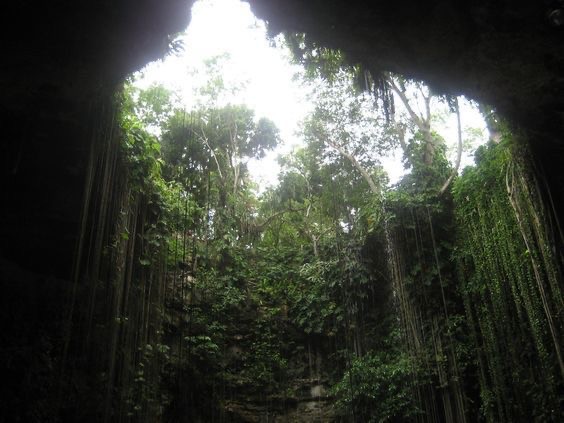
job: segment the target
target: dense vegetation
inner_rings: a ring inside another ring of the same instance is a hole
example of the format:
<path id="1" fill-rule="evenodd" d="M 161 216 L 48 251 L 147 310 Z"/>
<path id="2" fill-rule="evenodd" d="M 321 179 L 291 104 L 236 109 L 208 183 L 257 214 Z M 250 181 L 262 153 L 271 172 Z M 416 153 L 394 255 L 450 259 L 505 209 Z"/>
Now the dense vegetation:
<path id="1" fill-rule="evenodd" d="M 213 71 L 194 110 L 187 110 L 174 103 L 172 93 L 157 85 L 142 92 L 129 86 L 116 101 L 120 113 L 99 131 L 109 140 L 93 156 L 88 190 L 99 190 L 100 203 L 86 203 L 75 287 L 70 294 L 61 377 L 54 400 L 67 396 L 74 402 L 92 404 L 81 416 L 98 421 L 252 421 L 285 415 L 291 421 L 543 421 L 559 421 L 562 417 L 563 367 L 560 342 L 563 330 L 561 254 L 552 248 L 560 226 L 550 207 L 549 195 L 526 159 L 526 146 L 506 129 L 502 142 L 479 147 L 476 166 L 458 176 L 446 158 L 446 144 L 435 128 L 435 110 L 445 108 L 460 117 L 457 99 L 437 98 L 426 86 L 391 75 L 374 78 L 358 69 L 342 68 L 340 55 L 325 51 L 325 83 L 316 83 L 312 99 L 315 107 L 302 126 L 303 147 L 280 159 L 282 170 L 278 185 L 258 194 L 246 168 L 250 159 L 262 157 L 280 141 L 277 128 L 268 119 L 258 119 L 247 106 L 220 102 L 224 83 Z M 401 148 L 407 173 L 398 184 L 387 189 L 387 178 L 379 162 L 389 148 Z M 88 360 L 91 375 L 77 374 L 81 360 Z M 66 405 L 69 415 L 78 415 L 72 405 Z M 80 385 L 85 379 L 98 381 L 90 386 Z M 458 145 L 462 149 L 462 131 L 459 126 Z"/>

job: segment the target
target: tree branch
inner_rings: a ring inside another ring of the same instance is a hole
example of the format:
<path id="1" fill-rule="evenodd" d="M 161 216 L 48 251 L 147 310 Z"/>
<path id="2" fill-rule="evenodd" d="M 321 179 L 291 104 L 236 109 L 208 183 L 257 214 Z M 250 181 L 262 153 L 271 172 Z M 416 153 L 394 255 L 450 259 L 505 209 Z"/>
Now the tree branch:
<path id="1" fill-rule="evenodd" d="M 234 174 L 233 189 L 233 196 L 237 193 L 238 186 L 240 173 L 240 162 L 238 159 L 238 154 L 239 154 L 236 141 L 237 133 L 238 128 L 236 122 L 234 125 L 234 129 L 229 128 L 230 140 L 232 148 L 232 154 L 230 157 L 230 162 L 233 169 Z"/>
<path id="2" fill-rule="evenodd" d="M 218 170 L 219 175 L 222 180 L 224 179 L 221 170 L 218 160 L 214 151 L 211 147 L 208 141 L 204 131 L 203 128 L 200 128 L 202 132 L 202 135 L 197 134 L 194 130 L 194 134 L 197 135 L 200 140 L 201 141 L 207 146 L 210 151 L 210 152 L 216 163 Z"/>
<path id="3" fill-rule="evenodd" d="M 430 130 L 430 96 L 428 97 L 423 95 L 427 115 L 426 119 L 416 114 L 410 104 L 405 92 L 400 89 L 392 78 L 389 76 L 386 78 L 393 92 L 397 94 L 407 111 L 411 119 L 416 125 L 422 133 L 424 137 L 426 143 L 431 144 L 433 143 Z"/>
<path id="4" fill-rule="evenodd" d="M 455 166 L 451 174 L 442 187 L 439 192 L 439 195 L 442 195 L 446 190 L 458 172 L 460 167 L 462 152 L 463 141 L 462 138 L 462 131 L 460 113 L 459 105 L 458 100 L 458 96 L 455 99 L 455 109 L 457 118 L 458 134 L 458 145 L 457 158 Z"/>
<path id="5" fill-rule="evenodd" d="M 358 161 L 355 156 L 347 152 L 344 148 L 333 142 L 328 139 L 326 139 L 327 144 L 336 150 L 342 155 L 349 160 L 354 167 L 359 171 L 368 184 L 371 190 L 375 194 L 380 194 L 380 189 L 366 170 Z"/>
<path id="6" fill-rule="evenodd" d="M 387 80 L 394 93 L 396 93 L 402 102 L 407 111 L 414 123 L 418 126 L 421 131 L 424 126 L 423 123 L 422 118 L 415 113 L 412 108 L 404 92 L 397 86 L 395 82 L 392 78 L 388 76 Z"/>
<path id="7" fill-rule="evenodd" d="M 306 207 L 295 209 L 288 207 L 288 208 L 281 211 L 275 213 L 268 217 L 266 220 L 259 224 L 255 225 L 257 229 L 261 230 L 266 226 L 273 220 L 282 215 L 289 212 L 298 212 L 302 211 L 306 209 Z"/>

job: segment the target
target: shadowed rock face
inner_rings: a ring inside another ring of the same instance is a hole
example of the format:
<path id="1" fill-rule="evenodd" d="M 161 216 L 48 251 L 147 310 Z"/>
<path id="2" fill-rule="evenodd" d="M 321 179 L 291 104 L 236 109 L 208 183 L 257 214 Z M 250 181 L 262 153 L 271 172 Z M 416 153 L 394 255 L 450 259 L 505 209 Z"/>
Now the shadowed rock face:
<path id="1" fill-rule="evenodd" d="M 0 215 L 0 255 L 36 272 L 68 279 L 74 255 L 91 140 L 108 113 L 103 107 L 126 75 L 165 54 L 171 34 L 183 30 L 188 24 L 191 2 L 183 0 L 147 0 L 139 2 L 125 0 L 117 1 L 80 2 L 72 1 L 36 2 L 27 1 L 9 2 L 2 10 L 4 36 L 3 60 L 0 69 L 0 115 L 3 139 L 0 148 L 0 189 L 4 197 Z"/>

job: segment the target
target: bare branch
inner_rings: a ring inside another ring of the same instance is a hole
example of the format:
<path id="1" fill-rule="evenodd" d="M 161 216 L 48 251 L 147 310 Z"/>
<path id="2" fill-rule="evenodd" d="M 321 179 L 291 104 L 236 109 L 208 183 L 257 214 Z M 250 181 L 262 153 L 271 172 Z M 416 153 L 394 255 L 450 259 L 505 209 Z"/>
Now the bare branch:
<path id="1" fill-rule="evenodd" d="M 272 221 L 277 218 L 284 215 L 285 214 L 291 212 L 298 212 L 302 211 L 306 209 L 305 207 L 296 209 L 289 207 L 281 211 L 277 212 L 266 218 L 266 220 L 259 224 L 255 225 L 257 229 L 261 230 L 266 226 Z"/>
<path id="2" fill-rule="evenodd" d="M 419 129 L 423 130 L 424 125 L 421 117 L 416 114 L 413 110 L 404 92 L 397 86 L 395 82 L 391 77 L 387 77 L 387 80 L 394 93 L 396 93 L 402 102 L 408 113 L 413 121 L 419 128 Z"/>
<path id="3" fill-rule="evenodd" d="M 368 184 L 371 190 L 375 194 L 380 194 L 380 189 L 373 179 L 367 171 L 358 161 L 355 156 L 346 151 L 343 147 L 333 142 L 328 139 L 326 139 L 327 144 L 336 150 L 342 155 L 349 160 L 354 167 L 359 171 Z"/>
<path id="4" fill-rule="evenodd" d="M 430 118 L 431 114 L 430 109 L 430 104 L 431 96 L 427 96 L 423 95 L 427 116 L 426 118 L 421 117 L 414 111 L 409 102 L 409 100 L 405 94 L 405 92 L 400 89 L 392 78 L 388 75 L 387 80 L 393 92 L 397 94 L 407 111 L 411 119 L 416 125 L 424 136 L 426 143 L 432 144 L 433 142 L 430 130 Z"/>
<path id="5" fill-rule="evenodd" d="M 442 195 L 446 190 L 458 172 L 460 167 L 462 152 L 463 141 L 462 138 L 462 131 L 460 113 L 459 105 L 458 100 L 458 97 L 455 98 L 455 108 L 457 119 L 458 144 L 456 165 L 451 174 L 442 187 L 439 192 L 439 195 Z"/>
<path id="6" fill-rule="evenodd" d="M 201 141 L 207 146 L 210 151 L 210 152 L 216 163 L 218 170 L 219 175 L 222 180 L 224 179 L 223 176 L 219 162 L 214 151 L 209 143 L 204 131 L 203 128 L 200 128 L 202 134 L 197 134 L 194 130 L 194 133 L 199 139 Z"/>

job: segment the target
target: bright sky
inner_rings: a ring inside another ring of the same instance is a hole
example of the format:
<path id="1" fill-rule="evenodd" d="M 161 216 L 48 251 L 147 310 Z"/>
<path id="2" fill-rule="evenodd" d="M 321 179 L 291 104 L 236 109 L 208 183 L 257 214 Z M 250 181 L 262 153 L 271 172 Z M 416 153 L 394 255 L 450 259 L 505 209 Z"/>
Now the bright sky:
<path id="1" fill-rule="evenodd" d="M 170 89 L 181 93 L 182 101 L 189 107 L 193 106 L 193 89 L 199 82 L 198 77 L 194 77 L 193 70 L 201 70 L 206 59 L 227 53 L 229 57 L 225 63 L 226 72 L 224 79 L 227 85 L 244 85 L 243 89 L 231 101 L 235 103 L 244 103 L 254 110 L 257 117 L 266 117 L 275 122 L 280 131 L 284 144 L 259 162 L 251 160 L 249 167 L 253 179 L 262 187 L 275 183 L 279 168 L 275 158 L 280 154 L 290 152 L 300 141 L 294 134 L 310 109 L 302 88 L 292 77 L 301 70 L 299 66 L 290 64 L 290 53 L 284 49 L 272 46 L 266 35 L 265 24 L 253 15 L 248 4 L 237 0 L 200 0 L 193 5 L 191 24 L 182 38 L 185 50 L 183 54 L 149 64 L 138 76 L 137 86 L 145 88 L 154 83 L 159 83 Z M 461 105 L 463 124 L 485 128 L 479 113 L 464 100 Z M 392 182 L 396 182 L 403 172 L 398 153 L 395 158 L 386 159 L 383 164 Z M 452 115 L 441 131 L 447 140 L 456 143 L 456 119 Z M 463 164 L 472 164 L 471 158 L 466 157 Z"/>
<path id="2" fill-rule="evenodd" d="M 274 121 L 280 132 L 285 145 L 270 154 L 259 163 L 255 161 L 248 164 L 253 178 L 263 186 L 274 183 L 279 169 L 276 160 L 277 155 L 291 150 L 299 141 L 294 135 L 299 123 L 307 113 L 308 106 L 301 89 L 293 79 L 294 73 L 301 71 L 299 66 L 290 64 L 290 53 L 282 49 L 273 47 L 267 38 L 265 24 L 253 15 L 248 4 L 235 0 L 208 0 L 196 2 L 192 10 L 192 21 L 186 33 L 182 38 L 186 52 L 180 56 L 171 56 L 162 61 L 155 62 L 149 65 L 142 71 L 144 77 L 135 84 L 141 87 L 147 87 L 154 82 L 160 83 L 169 88 L 183 93 L 184 101 L 188 107 L 192 105 L 194 82 L 199 83 L 189 75 L 190 69 L 203 69 L 204 60 L 226 53 L 230 54 L 224 67 L 229 71 L 224 77 L 227 85 L 245 83 L 245 88 L 232 101 L 236 103 L 244 103 L 254 110 L 257 117 L 266 117 Z"/>

